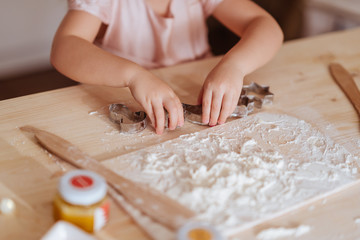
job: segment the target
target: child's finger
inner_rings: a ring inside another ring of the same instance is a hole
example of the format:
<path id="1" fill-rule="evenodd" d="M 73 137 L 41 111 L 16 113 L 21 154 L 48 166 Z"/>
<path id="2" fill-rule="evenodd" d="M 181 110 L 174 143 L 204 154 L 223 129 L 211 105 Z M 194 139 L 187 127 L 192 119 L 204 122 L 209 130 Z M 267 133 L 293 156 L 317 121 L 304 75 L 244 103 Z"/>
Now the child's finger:
<path id="1" fill-rule="evenodd" d="M 209 122 L 210 114 L 210 110 L 212 102 L 212 92 L 210 91 L 205 91 L 205 89 L 203 93 L 202 104 L 202 123 L 204 124 L 208 124 Z"/>
<path id="2" fill-rule="evenodd" d="M 156 133 L 160 135 L 162 134 L 164 129 L 165 117 L 164 108 L 162 104 L 163 103 L 155 102 L 153 104 L 153 110 L 155 117 L 155 127 Z"/>
<path id="3" fill-rule="evenodd" d="M 218 120 L 218 124 L 223 124 L 231 113 L 232 113 L 234 104 L 233 105 L 234 99 L 233 95 L 225 94 L 227 95 L 224 95 L 222 103 L 221 110 Z"/>
<path id="4" fill-rule="evenodd" d="M 165 101 L 164 106 L 167 111 L 168 111 L 169 121 L 169 126 L 168 126 L 170 130 L 174 130 L 176 128 L 178 121 L 178 110 L 175 102 L 171 101 Z"/>
<path id="5" fill-rule="evenodd" d="M 153 112 L 152 107 L 151 105 L 147 105 L 143 106 L 144 109 L 147 115 L 147 116 L 150 120 L 151 124 L 155 127 L 155 120 Z"/>
<path id="6" fill-rule="evenodd" d="M 219 115 L 221 108 L 221 104 L 223 99 L 223 95 L 222 94 L 220 95 L 217 93 L 213 93 L 213 96 L 211 106 L 210 118 L 209 122 L 209 126 L 214 126 L 217 124 Z"/>
<path id="7" fill-rule="evenodd" d="M 178 121 L 177 126 L 178 126 L 182 127 L 184 124 L 184 110 L 182 105 L 179 99 L 178 104 L 178 108 L 177 106 L 178 114 Z"/>

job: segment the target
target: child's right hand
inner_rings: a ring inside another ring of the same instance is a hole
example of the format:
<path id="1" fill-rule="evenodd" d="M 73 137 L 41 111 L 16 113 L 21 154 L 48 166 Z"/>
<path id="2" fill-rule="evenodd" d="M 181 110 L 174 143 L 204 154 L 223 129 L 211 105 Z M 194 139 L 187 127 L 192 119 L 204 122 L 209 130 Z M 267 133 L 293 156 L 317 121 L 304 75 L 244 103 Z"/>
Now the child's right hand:
<path id="1" fill-rule="evenodd" d="M 174 130 L 178 126 L 182 126 L 184 123 L 183 108 L 181 103 L 179 99 L 172 89 L 168 85 L 151 73 L 147 71 L 142 71 L 135 75 L 129 82 L 128 86 L 133 96 L 138 103 L 142 106 L 149 117 L 151 121 L 155 128 L 157 134 L 162 134 L 164 129 L 165 121 L 165 113 L 164 109 L 166 109 L 168 113 L 169 119 L 168 125 L 170 130 Z"/>

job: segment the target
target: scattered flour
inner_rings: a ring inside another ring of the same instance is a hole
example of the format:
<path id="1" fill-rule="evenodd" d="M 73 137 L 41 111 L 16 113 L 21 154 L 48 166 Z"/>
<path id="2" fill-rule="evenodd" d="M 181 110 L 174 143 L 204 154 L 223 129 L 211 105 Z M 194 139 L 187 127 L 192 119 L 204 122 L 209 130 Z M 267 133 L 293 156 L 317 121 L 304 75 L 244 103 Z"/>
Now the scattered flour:
<path id="1" fill-rule="evenodd" d="M 160 224 L 155 222 L 149 217 L 141 213 L 138 209 L 134 207 L 125 200 L 122 195 L 118 194 L 116 191 L 109 188 L 108 190 L 110 193 L 112 197 L 116 198 L 116 199 L 123 209 L 131 216 L 133 220 L 141 226 L 142 226 L 143 231 L 154 239 L 169 240 L 175 239 L 175 234 Z"/>
<path id="2" fill-rule="evenodd" d="M 309 226 L 305 225 L 301 225 L 295 228 L 269 228 L 262 231 L 256 235 L 256 238 L 260 240 L 277 240 L 283 239 L 296 238 L 308 233 L 311 229 Z"/>
<path id="3" fill-rule="evenodd" d="M 210 222 L 215 225 L 227 235 L 235 231 L 238 227 L 270 216 L 318 195 L 356 180 L 359 176 L 358 169 L 359 158 L 352 155 L 343 147 L 337 144 L 304 121 L 285 115 L 261 113 L 192 134 L 183 135 L 176 139 L 108 160 L 104 164 L 120 174 L 158 189 L 198 213 L 198 220 Z M 302 228 L 273 230 L 279 234 L 289 234 L 293 236 L 305 233 L 308 228 Z M 260 239 L 271 239 L 264 236 L 271 233 L 265 232 Z"/>

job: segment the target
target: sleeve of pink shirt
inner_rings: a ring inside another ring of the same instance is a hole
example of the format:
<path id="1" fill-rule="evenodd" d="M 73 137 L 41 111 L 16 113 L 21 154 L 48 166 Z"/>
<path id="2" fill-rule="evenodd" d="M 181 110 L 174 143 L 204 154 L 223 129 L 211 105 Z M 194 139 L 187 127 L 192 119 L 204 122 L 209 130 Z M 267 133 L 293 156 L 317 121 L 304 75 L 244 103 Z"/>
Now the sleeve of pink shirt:
<path id="1" fill-rule="evenodd" d="M 103 22 L 106 24 L 109 24 L 111 17 L 112 10 L 113 0 L 67 0 L 68 2 L 68 9 L 71 10 L 79 10 L 87 12 L 97 17 Z"/>
<path id="2" fill-rule="evenodd" d="M 222 2 L 224 0 L 200 0 L 202 4 L 204 12 L 206 16 L 210 16 L 218 5 L 218 4 Z"/>

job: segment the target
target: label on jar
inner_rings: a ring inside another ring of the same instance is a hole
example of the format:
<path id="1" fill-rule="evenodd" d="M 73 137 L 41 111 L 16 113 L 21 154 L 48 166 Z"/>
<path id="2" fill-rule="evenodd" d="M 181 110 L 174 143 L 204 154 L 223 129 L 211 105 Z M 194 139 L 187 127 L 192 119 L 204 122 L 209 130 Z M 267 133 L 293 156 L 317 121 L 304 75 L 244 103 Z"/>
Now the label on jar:
<path id="1" fill-rule="evenodd" d="M 107 200 L 102 206 L 95 209 L 94 214 L 94 221 L 93 228 L 94 226 L 94 231 L 96 231 L 100 229 L 105 225 L 108 220 L 109 216 L 109 203 Z"/>

